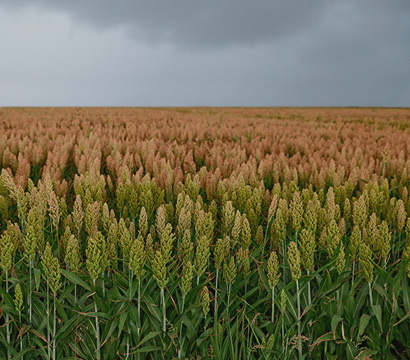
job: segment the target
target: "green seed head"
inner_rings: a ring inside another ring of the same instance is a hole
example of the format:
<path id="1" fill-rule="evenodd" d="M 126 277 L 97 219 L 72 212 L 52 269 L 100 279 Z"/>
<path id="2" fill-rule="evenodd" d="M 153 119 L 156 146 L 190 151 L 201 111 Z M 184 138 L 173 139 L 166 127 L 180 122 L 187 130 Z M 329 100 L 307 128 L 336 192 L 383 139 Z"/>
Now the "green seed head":
<path id="1" fill-rule="evenodd" d="M 47 243 L 42 259 L 43 275 L 49 283 L 51 291 L 56 294 L 58 290 L 61 286 L 60 280 L 61 276 L 61 269 L 57 259 L 52 253 L 51 246 Z"/>
<path id="2" fill-rule="evenodd" d="M 396 204 L 396 208 L 395 211 L 396 215 L 396 219 L 395 224 L 399 233 L 401 232 L 405 225 L 407 216 L 403 200 L 399 199 Z"/>
<path id="3" fill-rule="evenodd" d="M 335 220 L 331 220 L 327 229 L 327 247 L 328 253 L 330 258 L 332 258 L 334 253 L 338 246 L 340 242 L 340 232 L 337 224 Z"/>
<path id="4" fill-rule="evenodd" d="M 293 229 L 297 232 L 301 229 L 301 225 L 304 211 L 303 204 L 300 197 L 300 193 L 298 191 L 293 194 L 292 202 L 291 200 L 290 207 L 290 212 L 292 220 L 292 225 Z"/>
<path id="5" fill-rule="evenodd" d="M 86 263 L 86 267 L 89 274 L 91 278 L 95 281 L 101 273 L 105 271 L 108 261 L 108 252 L 106 246 L 106 242 L 103 235 L 98 231 L 94 236 L 89 238 L 86 250 L 86 256 L 87 258 Z"/>
<path id="6" fill-rule="evenodd" d="M 235 259 L 232 257 L 229 262 L 229 263 L 224 262 L 223 276 L 225 281 L 228 285 L 232 285 L 234 283 L 237 273 L 237 268 L 235 263 Z"/>
<path id="7" fill-rule="evenodd" d="M 139 281 L 144 274 L 144 271 L 145 273 L 144 267 L 146 260 L 146 256 L 145 252 L 143 239 L 141 235 L 136 239 L 135 239 L 131 247 L 129 265 L 132 272 L 137 278 Z"/>
<path id="8" fill-rule="evenodd" d="M 224 207 L 222 217 L 223 215 L 223 229 L 225 233 L 226 234 L 230 234 L 233 226 L 234 224 L 235 216 L 235 212 L 231 201 L 228 201 Z"/>
<path id="9" fill-rule="evenodd" d="M 251 243 L 251 230 L 249 222 L 246 216 L 247 215 L 243 215 L 241 233 L 241 247 L 244 249 L 248 249 Z"/>
<path id="10" fill-rule="evenodd" d="M 353 208 L 353 223 L 358 226 L 361 231 L 364 227 L 366 223 L 368 215 L 368 212 L 364 197 L 365 196 L 361 196 L 358 201 L 355 202 Z"/>
<path id="11" fill-rule="evenodd" d="M 165 288 L 166 285 L 168 280 L 167 277 L 167 273 L 166 264 L 160 251 L 158 249 L 155 253 L 152 263 L 152 268 L 154 277 L 156 280 L 158 285 L 161 289 Z"/>
<path id="12" fill-rule="evenodd" d="M 184 267 L 191 258 L 191 254 L 193 250 L 193 244 L 191 240 L 191 236 L 190 229 L 185 229 L 183 237 L 180 246 L 180 259 Z"/>
<path id="13" fill-rule="evenodd" d="M 165 227 L 163 231 L 161 232 L 160 241 L 160 248 L 162 253 L 163 259 L 164 260 L 166 264 L 171 260 L 171 254 L 175 240 L 175 235 L 172 231 L 172 226 L 169 222 Z"/>
<path id="14" fill-rule="evenodd" d="M 0 266 L 4 272 L 8 272 L 11 270 L 14 252 L 14 245 L 12 239 L 12 238 L 8 232 L 7 231 L 1 236 L 0 241 Z"/>
<path id="15" fill-rule="evenodd" d="M 341 244 L 340 248 L 336 261 L 336 268 L 338 273 L 341 274 L 345 267 L 345 254 L 343 246 Z"/>
<path id="16" fill-rule="evenodd" d="M 367 282 L 371 282 L 373 278 L 373 269 L 374 267 L 372 261 L 372 253 L 370 247 L 363 242 L 362 242 L 360 246 L 360 255 L 359 259 L 362 266 L 363 272 L 363 274 Z"/>
<path id="17" fill-rule="evenodd" d="M 225 257 L 225 247 L 223 239 L 217 239 L 214 250 L 215 267 L 218 271 L 221 269 L 222 263 Z"/>
<path id="18" fill-rule="evenodd" d="M 305 227 L 309 230 L 314 233 L 316 232 L 317 224 L 317 215 L 316 206 L 315 206 L 313 201 L 309 200 L 307 204 L 305 213 L 304 214 L 303 222 Z"/>
<path id="19" fill-rule="evenodd" d="M 188 261 L 184 267 L 181 280 L 181 285 L 180 283 L 181 291 L 184 298 L 192 288 L 193 272 L 192 266 L 190 261 Z"/>
<path id="20" fill-rule="evenodd" d="M 235 217 L 234 222 L 231 233 L 232 246 L 235 247 L 239 240 L 241 232 L 241 227 L 242 219 L 241 215 L 239 211 L 237 211 Z"/>
<path id="21" fill-rule="evenodd" d="M 139 235 L 140 235 L 144 238 L 145 238 L 148 232 L 148 220 L 147 213 L 145 207 L 142 207 L 140 212 L 139 223 L 138 222 L 139 229 Z"/>
<path id="22" fill-rule="evenodd" d="M 287 300 L 287 296 L 285 291 L 283 288 L 280 295 L 281 303 L 281 309 L 283 313 L 286 311 Z"/>
<path id="23" fill-rule="evenodd" d="M 65 254 L 65 263 L 69 270 L 73 272 L 78 272 L 81 264 L 81 256 L 79 242 L 74 235 L 71 235 L 67 243 Z"/>
<path id="24" fill-rule="evenodd" d="M 391 249 L 391 240 L 392 236 L 387 224 L 386 221 L 381 221 L 383 222 L 379 225 L 378 230 L 379 242 L 381 246 L 381 254 L 383 259 L 387 259 Z"/>
<path id="25" fill-rule="evenodd" d="M 314 254 L 316 247 L 315 236 L 311 229 L 302 229 L 299 236 L 299 241 L 302 263 L 302 264 L 306 270 L 311 270 L 314 264 Z"/>
<path id="26" fill-rule="evenodd" d="M 201 295 L 202 303 L 202 307 L 205 318 L 206 317 L 210 310 L 210 294 L 208 289 L 207 286 L 204 286 Z"/>
<path id="27" fill-rule="evenodd" d="M 118 242 L 123 255 L 125 260 L 127 261 L 129 260 L 130 248 L 133 242 L 131 236 L 130 232 L 123 218 L 121 218 L 118 227 Z"/>
<path id="28" fill-rule="evenodd" d="M 361 239 L 361 234 L 360 229 L 358 225 L 355 225 L 353 228 L 352 233 L 350 239 L 350 244 L 351 254 L 354 260 L 355 259 L 356 259 L 359 251 L 362 240 Z"/>
<path id="29" fill-rule="evenodd" d="M 272 251 L 267 264 L 267 274 L 269 285 L 269 286 L 272 290 L 277 284 L 280 278 L 279 265 L 277 255 L 275 251 Z"/>
<path id="30" fill-rule="evenodd" d="M 207 266 L 210 253 L 210 248 L 209 239 L 204 236 L 198 240 L 198 241 L 194 262 L 194 271 L 196 275 L 198 278 L 204 274 Z"/>
<path id="31" fill-rule="evenodd" d="M 15 307 L 16 309 L 19 313 L 22 311 L 23 307 L 23 295 L 21 287 L 19 283 L 16 286 L 14 300 Z"/>
<path id="32" fill-rule="evenodd" d="M 292 279 L 295 281 L 299 280 L 299 279 L 301 275 L 301 266 L 300 253 L 295 242 L 293 240 L 288 246 L 288 261 L 290 268 L 292 276 Z"/>
<path id="33" fill-rule="evenodd" d="M 153 238 L 151 234 L 152 233 L 149 233 L 146 239 L 145 244 L 145 250 L 146 254 L 147 264 L 151 266 L 154 258 L 155 253 L 154 252 Z"/>
<path id="34" fill-rule="evenodd" d="M 257 231 L 255 237 L 255 242 L 259 245 L 257 246 L 262 246 L 263 244 L 264 239 L 263 234 L 263 229 L 261 225 L 259 225 L 257 229 Z"/>

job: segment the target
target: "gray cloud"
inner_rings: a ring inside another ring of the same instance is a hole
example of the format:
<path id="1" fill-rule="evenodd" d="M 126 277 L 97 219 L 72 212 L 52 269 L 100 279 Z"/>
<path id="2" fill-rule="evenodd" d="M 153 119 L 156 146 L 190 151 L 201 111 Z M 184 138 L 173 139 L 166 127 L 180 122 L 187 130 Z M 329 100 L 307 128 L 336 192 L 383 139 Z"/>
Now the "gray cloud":
<path id="1" fill-rule="evenodd" d="M 410 2 L 397 0 L 271 1 L 211 1 L 196 3 L 186 0 L 175 2 L 157 1 L 62 1 L 40 0 L 7 2 L 0 0 L 0 47 L 3 51 L 0 60 L 1 77 L 0 90 L 0 105 L 221 105 L 255 106 L 262 105 L 361 106 L 409 106 L 410 74 L 408 70 L 410 27 Z"/>
<path id="2" fill-rule="evenodd" d="M 1 0 L 0 3 L 12 9 L 20 9 L 28 6 L 39 8 L 43 10 L 62 11 L 67 13 L 75 20 L 101 28 L 126 27 L 129 35 L 140 41 L 151 43 L 169 43 L 184 47 L 196 48 L 200 47 L 251 44 L 263 41 L 268 41 L 301 31 L 313 24 L 321 21 L 327 7 L 328 1 L 322 0 L 311 1 L 289 0 L 283 1 L 261 0 L 213 0 L 203 1 L 181 0 L 175 1 L 153 0 L 148 1 L 128 0 L 119 1 L 105 0 L 92 1 L 76 0 L 65 1 L 45 0 L 31 0 L 13 1 Z"/>

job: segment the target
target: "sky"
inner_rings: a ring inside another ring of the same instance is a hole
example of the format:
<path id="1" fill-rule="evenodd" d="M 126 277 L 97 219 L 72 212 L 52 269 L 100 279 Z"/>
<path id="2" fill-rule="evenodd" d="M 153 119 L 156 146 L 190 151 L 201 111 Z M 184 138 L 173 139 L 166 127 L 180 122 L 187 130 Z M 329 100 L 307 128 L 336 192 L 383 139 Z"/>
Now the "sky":
<path id="1" fill-rule="evenodd" d="M 0 106 L 373 106 L 410 107 L 410 0 L 209 0 L 205 1 L 129 0 L 0 0 Z"/>

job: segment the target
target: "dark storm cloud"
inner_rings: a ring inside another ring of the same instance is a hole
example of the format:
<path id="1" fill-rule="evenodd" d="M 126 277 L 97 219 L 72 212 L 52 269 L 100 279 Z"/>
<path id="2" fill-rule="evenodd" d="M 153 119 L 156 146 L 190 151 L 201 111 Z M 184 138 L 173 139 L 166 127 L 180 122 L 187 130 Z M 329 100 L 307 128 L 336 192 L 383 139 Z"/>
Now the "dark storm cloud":
<path id="1" fill-rule="evenodd" d="M 179 106 L 201 105 L 230 106 L 409 106 L 410 92 L 410 0 L 344 0 L 310 1 L 305 0 L 269 1 L 254 0 L 218 1 L 125 1 L 89 0 L 53 1 L 49 0 L 13 1 L 0 0 L 0 105 L 84 105 Z"/>
<path id="2" fill-rule="evenodd" d="M 312 24 L 320 21 L 326 8 L 327 0 L 313 1 L 288 0 L 284 1 L 260 0 L 231 0 L 227 1 L 215 0 L 200 1 L 184 0 L 173 1 L 157 0 L 142 1 L 134 0 L 119 1 L 109 0 L 88 1 L 80 0 L 61 1 L 51 0 L 37 0 L 15 1 L 1 0 L 0 3 L 11 8 L 21 8 L 27 6 L 36 7 L 46 10 L 63 11 L 69 13 L 75 21 L 79 21 L 102 28 L 121 26 L 126 26 L 130 35 L 141 41 L 152 43 L 166 42 L 181 46 L 196 47 L 219 46 L 242 44 L 248 44 L 263 41 L 267 41 L 300 31 Z"/>

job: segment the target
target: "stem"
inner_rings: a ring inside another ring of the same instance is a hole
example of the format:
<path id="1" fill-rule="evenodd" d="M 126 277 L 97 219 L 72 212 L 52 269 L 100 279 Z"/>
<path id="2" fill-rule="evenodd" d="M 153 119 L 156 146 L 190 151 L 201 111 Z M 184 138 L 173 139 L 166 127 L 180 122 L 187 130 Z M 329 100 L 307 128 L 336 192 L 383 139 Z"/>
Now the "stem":
<path id="1" fill-rule="evenodd" d="M 311 303 L 311 289 L 310 278 L 308 281 L 308 304 L 310 307 Z M 307 272 L 308 277 L 310 276 L 310 272 L 308 269 Z"/>
<path id="2" fill-rule="evenodd" d="M 283 259 L 286 259 L 286 246 L 285 242 L 286 240 L 286 236 L 285 239 L 282 240 L 282 249 Z M 284 283 L 287 283 L 287 271 L 286 266 L 283 270 Z"/>
<path id="3" fill-rule="evenodd" d="M 132 279 L 133 275 L 129 269 L 129 300 L 131 304 L 132 301 Z"/>
<path id="4" fill-rule="evenodd" d="M 179 345 L 178 354 L 178 358 L 181 358 L 181 352 L 183 344 L 182 337 L 183 317 L 181 321 L 181 322 L 179 338 Z M 182 304 L 181 315 L 183 315 L 184 308 L 185 296 L 182 296 Z"/>
<path id="5" fill-rule="evenodd" d="M 282 321 L 282 352 L 284 353 L 285 346 L 285 342 L 284 327 L 284 312 L 282 312 L 282 317 L 281 315 Z"/>
<path id="6" fill-rule="evenodd" d="M 31 290 L 32 283 L 32 260 L 30 260 L 29 263 L 29 296 L 28 300 L 29 304 L 29 320 L 31 326 L 32 320 L 32 288 Z"/>
<path id="7" fill-rule="evenodd" d="M 10 346 L 10 335 L 9 320 L 9 316 L 7 311 L 6 316 L 6 330 L 7 342 Z M 5 273 L 6 281 L 6 291 L 7 295 L 9 293 L 8 276 L 8 272 L 6 269 Z M 10 359 L 11 357 L 8 348 L 7 353 L 7 358 Z"/>
<path id="8" fill-rule="evenodd" d="M 50 339 L 50 310 L 49 291 L 49 280 L 47 280 L 47 343 L 48 357 L 50 360 L 51 356 Z"/>
<path id="9" fill-rule="evenodd" d="M 372 308 L 373 306 L 373 300 L 372 293 L 371 284 L 372 283 L 368 282 L 369 292 L 370 300 L 370 304 Z"/>
<path id="10" fill-rule="evenodd" d="M 274 301 L 275 293 L 275 289 L 273 286 L 272 291 L 272 310 L 271 321 L 273 325 L 274 322 Z"/>
<path id="11" fill-rule="evenodd" d="M 231 284 L 228 284 L 228 288 L 227 291 L 228 289 L 227 300 L 227 312 L 228 324 L 230 324 L 229 312 L 230 300 L 230 296 Z"/>
<path id="12" fill-rule="evenodd" d="M 23 351 L 23 347 L 22 336 L 20 336 L 20 349 L 21 353 Z M 19 308 L 19 324 L 21 324 L 21 311 Z M 23 360 L 23 357 L 22 358 Z"/>
<path id="13" fill-rule="evenodd" d="M 141 281 L 139 277 L 138 282 L 138 290 L 137 307 L 138 314 L 137 325 L 137 331 L 138 337 L 140 336 L 141 322 Z"/>
<path id="14" fill-rule="evenodd" d="M 352 275 L 352 286 L 354 292 L 354 283 L 355 267 L 355 260 L 353 259 Z"/>
<path id="15" fill-rule="evenodd" d="M 56 324 L 56 294 L 54 294 L 54 315 L 53 332 L 53 359 L 55 360 L 56 358 Z"/>
<path id="16" fill-rule="evenodd" d="M 101 359 L 100 348 L 100 340 L 99 321 L 97 314 L 95 317 L 95 324 L 96 342 L 96 347 L 97 359 L 99 360 Z M 97 308 L 97 304 L 95 298 L 94 300 L 94 306 L 96 314 L 98 310 Z M 96 282 L 94 278 L 93 280 L 94 288 L 96 287 Z M 95 288 L 95 296 L 97 295 L 96 290 Z"/>
<path id="17" fill-rule="evenodd" d="M 165 337 L 166 329 L 166 307 L 164 293 L 164 288 L 161 288 L 161 297 L 163 308 L 163 328 L 162 326 L 163 333 L 163 337 Z"/>
<path id="18" fill-rule="evenodd" d="M 217 322 L 217 305 L 218 289 L 218 276 L 219 271 L 217 269 L 216 271 L 216 277 L 215 294 L 214 310 L 215 318 L 215 322 Z"/>
<path id="19" fill-rule="evenodd" d="M 299 284 L 298 280 L 296 280 L 297 296 L 297 301 L 298 319 L 298 344 L 299 356 L 299 360 L 302 360 L 302 350 L 301 331 L 301 321 L 300 316 L 301 318 L 300 307 L 300 299 L 299 288 Z"/>

